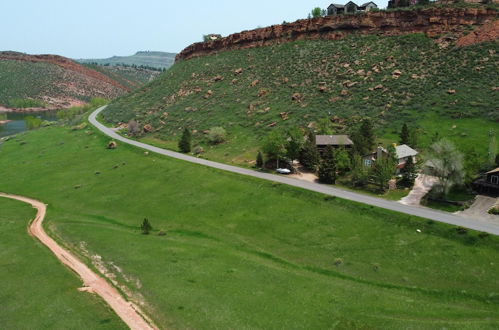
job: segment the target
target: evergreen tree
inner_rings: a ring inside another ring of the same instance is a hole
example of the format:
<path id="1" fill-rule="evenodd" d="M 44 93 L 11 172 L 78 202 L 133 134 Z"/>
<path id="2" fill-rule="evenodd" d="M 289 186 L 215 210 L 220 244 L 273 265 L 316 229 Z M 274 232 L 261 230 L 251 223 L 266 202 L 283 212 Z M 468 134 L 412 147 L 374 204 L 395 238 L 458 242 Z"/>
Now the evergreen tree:
<path id="1" fill-rule="evenodd" d="M 317 149 L 316 143 L 316 139 L 315 135 L 313 131 L 309 131 L 307 139 L 302 147 L 300 151 L 299 158 L 300 164 L 309 170 L 314 171 L 316 170 L 320 160 L 320 155 Z"/>
<path id="2" fill-rule="evenodd" d="M 319 182 L 329 184 L 333 184 L 336 182 L 337 172 L 336 174 L 337 168 L 336 163 L 334 155 L 334 149 L 329 145 L 325 150 L 321 162 L 320 162 L 318 174 L 319 178 Z"/>
<path id="3" fill-rule="evenodd" d="M 380 191 L 387 191 L 389 181 L 390 181 L 395 173 L 398 163 L 395 149 L 391 144 L 387 150 L 389 155 L 384 155 L 380 158 L 376 159 L 374 165 L 371 169 L 371 176 L 376 185 L 379 187 Z"/>
<path id="4" fill-rule="evenodd" d="M 152 227 L 148 219 L 146 218 L 145 218 L 141 226 L 142 233 L 145 235 L 148 235 L 152 229 Z"/>
<path id="5" fill-rule="evenodd" d="M 402 145 L 406 144 L 406 145 L 410 143 L 410 134 L 409 129 L 406 123 L 404 123 L 402 127 L 402 129 L 400 133 L 400 144 L 402 144 Z"/>
<path id="6" fill-rule="evenodd" d="M 363 156 L 373 151 L 375 144 L 375 139 L 373 127 L 372 123 L 370 119 L 364 119 L 361 124 L 356 131 L 352 134 L 352 139 L 354 143 L 354 152 L 362 156 Z"/>
<path id="7" fill-rule="evenodd" d="M 192 138 L 191 133 L 189 129 L 185 128 L 182 135 L 178 145 L 180 151 L 184 153 L 189 153 L 191 150 L 191 142 Z"/>
<path id="8" fill-rule="evenodd" d="M 375 143 L 375 138 L 373 125 L 371 120 L 369 119 L 364 119 L 362 123 L 360 128 L 360 132 L 362 136 L 367 149 L 370 150 L 374 149 Z"/>
<path id="9" fill-rule="evenodd" d="M 259 151 L 257 155 L 256 161 L 256 165 L 258 168 L 262 168 L 264 164 L 263 159 L 262 153 Z"/>
<path id="10" fill-rule="evenodd" d="M 409 157 L 404 167 L 401 171 L 402 176 L 401 183 L 403 186 L 408 187 L 412 187 L 417 176 L 416 169 L 413 157 Z"/>

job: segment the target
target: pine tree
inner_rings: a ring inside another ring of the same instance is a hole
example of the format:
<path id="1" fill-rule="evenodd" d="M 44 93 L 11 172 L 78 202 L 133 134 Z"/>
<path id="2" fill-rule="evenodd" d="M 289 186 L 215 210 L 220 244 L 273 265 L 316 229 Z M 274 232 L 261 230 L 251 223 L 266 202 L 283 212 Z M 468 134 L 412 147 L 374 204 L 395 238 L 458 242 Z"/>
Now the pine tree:
<path id="1" fill-rule="evenodd" d="M 141 226 L 142 233 L 145 235 L 148 235 L 152 229 L 152 227 L 148 219 L 146 218 L 145 218 Z"/>
<path id="2" fill-rule="evenodd" d="M 404 145 L 405 143 L 406 145 L 410 143 L 410 133 L 408 127 L 406 123 L 404 123 L 402 127 L 402 129 L 400 135 L 400 144 Z"/>
<path id="3" fill-rule="evenodd" d="M 319 163 L 320 159 L 320 155 L 317 149 L 316 143 L 315 142 L 316 138 L 314 133 L 310 130 L 307 140 L 303 145 L 301 149 L 298 157 L 301 165 L 307 169 L 313 171 L 315 171 Z"/>
<path id="4" fill-rule="evenodd" d="M 178 146 L 181 152 L 185 153 L 189 153 L 191 150 L 191 140 L 192 138 L 191 133 L 189 129 L 185 128 L 182 135 L 180 140 Z"/>
<path id="5" fill-rule="evenodd" d="M 263 157 L 261 152 L 259 151 L 257 155 L 256 162 L 257 169 L 258 168 L 262 168 L 264 164 L 263 163 Z"/>
<path id="6" fill-rule="evenodd" d="M 402 175 L 401 184 L 406 187 L 412 187 L 414 184 L 415 178 L 417 177 L 416 168 L 415 166 L 413 157 L 409 157 L 404 167 L 401 172 Z"/>
<path id="7" fill-rule="evenodd" d="M 361 125 L 360 129 L 360 133 L 362 136 L 364 141 L 363 141 L 365 145 L 368 150 L 372 150 L 374 148 L 375 144 L 375 138 L 373 125 L 371 120 L 369 119 L 364 119 Z"/>
<path id="8" fill-rule="evenodd" d="M 320 162 L 318 174 L 319 178 L 319 182 L 329 184 L 335 184 L 336 180 L 337 172 L 336 174 L 337 168 L 336 163 L 334 155 L 334 149 L 329 145 L 325 150 L 321 162 Z"/>

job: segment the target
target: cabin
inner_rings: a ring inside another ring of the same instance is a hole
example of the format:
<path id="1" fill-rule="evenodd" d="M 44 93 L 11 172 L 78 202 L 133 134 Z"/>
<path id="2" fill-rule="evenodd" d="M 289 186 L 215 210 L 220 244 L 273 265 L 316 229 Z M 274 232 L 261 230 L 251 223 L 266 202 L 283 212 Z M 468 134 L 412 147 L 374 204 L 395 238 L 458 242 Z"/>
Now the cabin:
<path id="1" fill-rule="evenodd" d="M 398 163 L 397 166 L 397 172 L 404 168 L 408 161 L 412 156 L 413 162 L 416 162 L 416 157 L 419 153 L 417 151 L 406 145 L 395 146 L 396 155 Z M 363 157 L 363 162 L 366 167 L 371 167 L 377 159 L 388 155 L 388 151 L 384 148 L 380 146 L 376 151 L 369 154 Z"/>
<path id="2" fill-rule="evenodd" d="M 499 168 L 497 168 L 488 172 L 484 175 L 478 179 L 474 181 L 472 185 L 474 190 L 480 194 L 483 194 L 495 196 L 499 196 Z"/>
<path id="3" fill-rule="evenodd" d="M 359 6 L 355 3 L 351 1 L 350 1 L 344 5 L 338 4 L 331 4 L 327 9 L 327 14 L 330 15 L 334 15 L 348 13 L 365 12 L 370 11 L 374 9 L 377 9 L 379 7 L 373 2 L 369 2 L 365 3 L 360 6 Z"/>
<path id="4" fill-rule="evenodd" d="M 324 151 L 326 147 L 330 146 L 334 148 L 338 148 L 342 147 L 347 148 L 351 148 L 354 144 L 352 140 L 350 139 L 348 135 L 317 135 L 316 138 L 316 145 L 320 153 Z"/>

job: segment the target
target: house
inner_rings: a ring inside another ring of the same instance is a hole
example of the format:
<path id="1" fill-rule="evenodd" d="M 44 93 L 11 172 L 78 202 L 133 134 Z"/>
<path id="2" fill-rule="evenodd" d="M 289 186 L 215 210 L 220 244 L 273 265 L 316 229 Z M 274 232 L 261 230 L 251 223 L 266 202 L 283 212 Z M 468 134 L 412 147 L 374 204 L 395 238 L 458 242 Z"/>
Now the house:
<path id="1" fill-rule="evenodd" d="M 331 4 L 327 9 L 327 14 L 330 15 L 343 14 L 344 12 L 345 7 L 344 5 L 336 4 Z"/>
<path id="2" fill-rule="evenodd" d="M 488 172 L 483 176 L 473 182 L 472 186 L 475 191 L 481 194 L 486 194 L 495 196 L 499 195 L 499 168 L 497 168 Z"/>
<path id="3" fill-rule="evenodd" d="M 406 164 L 410 157 L 412 157 L 413 161 L 416 162 L 416 157 L 419 153 L 417 151 L 406 145 L 401 145 L 399 146 L 395 146 L 396 156 L 398 162 L 397 167 L 397 171 L 398 171 L 405 167 Z M 376 151 L 370 154 L 363 157 L 364 166 L 368 167 L 372 166 L 376 160 L 380 158 L 384 155 L 388 155 L 388 151 L 384 148 L 380 146 Z"/>
<path id="4" fill-rule="evenodd" d="M 408 160 L 412 157 L 414 163 L 415 161 L 416 163 L 416 157 L 419 153 L 417 151 L 406 145 L 395 146 L 398 162 L 397 168 L 400 169 L 404 168 Z"/>
<path id="5" fill-rule="evenodd" d="M 372 10 L 374 9 L 378 9 L 378 6 L 373 2 L 367 2 L 358 7 L 358 11 L 363 11 L 367 12 Z"/>
<path id="6" fill-rule="evenodd" d="M 334 15 L 346 13 L 352 13 L 368 11 L 375 9 L 379 8 L 378 7 L 374 2 L 369 2 L 365 3 L 360 6 L 351 1 L 350 1 L 344 5 L 338 4 L 331 4 L 327 9 L 328 16 L 329 15 Z"/>
<path id="7" fill-rule="evenodd" d="M 337 148 L 341 147 L 350 148 L 352 147 L 354 143 L 353 142 L 349 137 L 348 135 L 317 135 L 316 138 L 316 145 L 319 151 L 322 152 L 328 146 L 332 146 L 333 148 Z"/>

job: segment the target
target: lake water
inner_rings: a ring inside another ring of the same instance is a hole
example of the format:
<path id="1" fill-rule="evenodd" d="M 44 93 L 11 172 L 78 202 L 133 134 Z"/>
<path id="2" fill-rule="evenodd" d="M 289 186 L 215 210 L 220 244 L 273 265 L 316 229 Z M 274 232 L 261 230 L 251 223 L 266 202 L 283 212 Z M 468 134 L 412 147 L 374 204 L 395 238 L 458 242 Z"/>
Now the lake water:
<path id="1" fill-rule="evenodd" d="M 7 113 L 0 112 L 0 115 L 5 115 L 8 117 L 5 119 L 12 121 L 5 124 L 0 125 L 0 138 L 11 135 L 26 131 L 27 127 L 24 119 L 29 116 L 37 117 L 43 120 L 50 121 L 56 121 L 56 115 L 57 111 L 42 111 L 40 112 L 19 113 L 13 112 L 5 112 Z"/>

